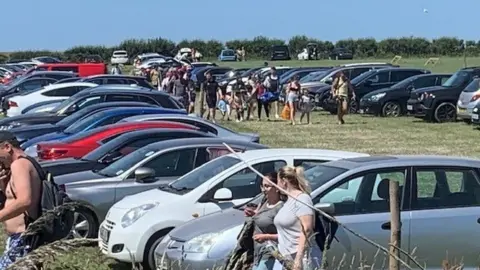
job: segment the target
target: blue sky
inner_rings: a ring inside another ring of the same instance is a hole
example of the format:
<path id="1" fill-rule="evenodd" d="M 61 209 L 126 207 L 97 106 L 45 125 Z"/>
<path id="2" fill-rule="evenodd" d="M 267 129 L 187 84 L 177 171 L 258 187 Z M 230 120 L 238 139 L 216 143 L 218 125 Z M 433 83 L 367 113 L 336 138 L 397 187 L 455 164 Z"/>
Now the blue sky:
<path id="1" fill-rule="evenodd" d="M 475 28 L 479 21 L 480 0 L 403 0 L 399 1 L 387 0 L 345 0 L 341 1 L 309 0 L 202 0 L 138 0 L 134 1 L 94 0 L 73 1 L 69 0 L 31 0 L 15 1 L 2 1 L 2 42 L 0 42 L 0 51 L 9 51 L 31 49 L 63 50 L 76 45 L 115 45 L 128 38 L 141 38 L 164 37 L 176 41 L 198 38 L 224 41 L 239 38 L 250 38 L 260 35 L 285 39 L 295 35 L 302 34 L 324 40 L 334 41 L 346 38 L 373 37 L 378 39 L 411 35 L 432 38 L 443 36 L 456 36 L 460 38 L 478 40 L 478 32 Z M 428 9 L 428 13 L 423 12 L 424 8 Z"/>

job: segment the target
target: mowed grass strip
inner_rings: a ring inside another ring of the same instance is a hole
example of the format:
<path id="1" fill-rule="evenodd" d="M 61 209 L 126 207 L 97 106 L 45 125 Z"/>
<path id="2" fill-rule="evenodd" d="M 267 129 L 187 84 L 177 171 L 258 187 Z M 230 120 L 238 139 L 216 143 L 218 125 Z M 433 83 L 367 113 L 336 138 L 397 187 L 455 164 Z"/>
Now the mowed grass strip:
<path id="1" fill-rule="evenodd" d="M 441 124 L 429 124 L 413 117 L 385 118 L 357 115 L 349 115 L 345 118 L 346 124 L 342 126 L 337 125 L 335 116 L 324 112 L 312 112 L 313 125 L 301 125 L 291 126 L 285 121 L 248 121 L 239 123 L 223 121 L 219 123 L 239 132 L 258 132 L 261 136 L 261 143 L 274 147 L 283 147 L 315 148 L 365 152 L 371 154 L 425 154 L 480 157 L 480 146 L 476 141 L 480 136 L 480 131 L 462 122 Z M 104 257 L 97 248 L 82 248 L 55 258 L 54 262 L 46 264 L 45 269 L 75 269 L 94 270 L 113 269 L 122 270 L 131 269 L 131 265 L 118 263 Z M 463 66 L 463 58 L 442 58 L 440 63 L 435 67 L 424 67 L 425 59 L 405 59 L 400 65 L 426 68 L 435 72 L 452 73 Z M 326 66 L 352 62 L 389 62 L 390 59 L 369 59 L 365 60 L 341 61 L 298 61 L 270 62 L 271 65 L 300 66 Z M 252 67 L 262 65 L 264 61 L 249 61 L 251 62 L 217 63 L 222 66 L 241 67 Z M 480 58 L 468 58 L 467 62 L 469 66 L 480 65 Z M 3 240 L 0 244 L 0 252 L 4 245 Z M 126 71 L 132 67 L 126 67 Z M 427 185 L 423 189 L 428 189 Z"/>

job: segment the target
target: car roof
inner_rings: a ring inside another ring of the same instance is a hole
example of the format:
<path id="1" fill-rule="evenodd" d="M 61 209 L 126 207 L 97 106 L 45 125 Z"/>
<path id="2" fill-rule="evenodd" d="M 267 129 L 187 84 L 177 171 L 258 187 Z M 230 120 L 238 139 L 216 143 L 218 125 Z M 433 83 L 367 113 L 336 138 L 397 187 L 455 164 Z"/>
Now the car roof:
<path id="1" fill-rule="evenodd" d="M 119 102 L 121 101 L 118 102 L 103 102 L 98 104 L 94 104 L 87 107 L 85 108 L 89 108 L 92 111 L 96 109 L 112 107 L 127 106 L 134 105 L 138 105 L 139 107 L 144 106 L 150 107 L 148 106 L 157 107 L 154 105 L 150 104 L 141 102 L 125 101 Z"/>
<path id="2" fill-rule="evenodd" d="M 107 93 L 112 92 L 119 92 L 117 93 L 124 92 L 144 93 L 146 92 L 163 95 L 169 95 L 166 93 L 162 92 L 155 89 L 152 89 L 139 86 L 135 86 L 119 84 L 110 84 L 106 85 L 101 85 L 84 90 L 78 93 L 96 93 L 103 92 Z"/>
<path id="3" fill-rule="evenodd" d="M 114 114 L 119 112 L 123 112 L 140 111 L 145 111 L 149 112 L 151 111 L 156 112 L 169 111 L 173 111 L 176 109 L 171 109 L 159 107 L 149 107 L 140 106 L 136 107 L 131 107 L 113 108 L 102 111 L 103 113 L 107 112 L 108 113 Z"/>
<path id="4" fill-rule="evenodd" d="M 125 78 L 136 79 L 140 79 L 145 80 L 145 78 L 140 76 L 127 75 L 119 74 L 100 74 L 96 75 L 93 75 L 83 78 L 83 80 L 87 79 L 96 78 Z"/>
<path id="5" fill-rule="evenodd" d="M 69 72 L 71 71 L 33 71 L 30 75 L 36 74 L 34 75 L 49 74 L 70 74 L 75 75 L 78 73 Z"/>
<path id="6" fill-rule="evenodd" d="M 205 137 L 203 138 L 197 138 L 177 139 L 160 142 L 150 144 L 148 147 L 155 149 L 174 148 L 183 146 L 196 145 L 200 145 L 221 144 L 225 143 L 228 145 L 237 145 L 245 147 L 256 148 L 268 148 L 267 146 L 256 143 L 246 141 L 231 139 L 215 137 Z"/>
<path id="7" fill-rule="evenodd" d="M 349 158 L 325 163 L 325 165 L 330 166 L 343 168 L 349 170 L 359 168 L 363 168 L 367 169 L 381 166 L 382 167 L 414 166 L 430 166 L 428 165 L 447 166 L 472 167 L 480 168 L 480 160 L 476 159 L 461 157 L 457 157 L 433 155 L 378 155 L 374 156 L 354 158 Z"/>
<path id="8" fill-rule="evenodd" d="M 74 82 L 69 82 L 65 83 L 55 84 L 48 85 L 43 88 L 46 90 L 50 90 L 60 88 L 69 87 L 84 86 L 89 87 L 93 87 L 97 86 L 97 84 L 88 82 L 80 82 L 76 81 Z"/>
<path id="9" fill-rule="evenodd" d="M 183 129 L 163 128 L 150 128 L 152 129 L 147 129 L 132 131 L 121 135 L 117 138 L 122 138 L 127 139 L 125 138 L 130 138 L 147 134 L 158 133 L 163 133 L 167 134 L 177 132 L 183 132 L 195 134 L 205 134 L 204 132 L 193 130 L 187 129 Z"/>
<path id="10" fill-rule="evenodd" d="M 368 154 L 362 153 L 342 151 L 323 149 L 299 148 L 276 148 L 274 149 L 253 150 L 241 154 L 241 158 L 245 160 L 249 160 L 254 159 L 271 157 L 272 155 L 285 156 L 295 155 L 314 156 L 320 156 L 324 157 L 329 156 L 333 158 L 343 158 L 365 156 L 369 156 Z M 229 155 L 236 156 L 231 154 Z"/>

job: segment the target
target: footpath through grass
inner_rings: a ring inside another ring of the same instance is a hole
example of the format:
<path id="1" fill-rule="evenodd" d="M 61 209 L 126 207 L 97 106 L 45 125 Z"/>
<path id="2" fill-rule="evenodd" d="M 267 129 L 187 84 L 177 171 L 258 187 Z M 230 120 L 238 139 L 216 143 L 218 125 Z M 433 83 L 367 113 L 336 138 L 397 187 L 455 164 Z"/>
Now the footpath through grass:
<path id="1" fill-rule="evenodd" d="M 394 119 L 355 115 L 348 115 L 345 119 L 347 123 L 342 126 L 336 124 L 335 116 L 321 112 L 315 112 L 312 117 L 313 125 L 302 125 L 290 126 L 287 122 L 281 121 L 263 122 L 251 121 L 239 123 L 231 122 L 221 122 L 219 123 L 240 132 L 258 132 L 261 136 L 261 143 L 274 147 L 294 147 L 330 149 L 363 152 L 371 154 L 432 154 L 476 157 L 480 157 L 480 145 L 475 141 L 480 135 L 480 131 L 462 122 L 441 124 L 429 124 L 417 119 L 408 117 L 402 117 Z M 76 269 L 91 270 L 116 269 L 120 270 L 131 269 L 130 265 L 120 264 L 103 257 L 97 248 L 83 248 L 56 258 L 54 262 L 48 265 L 45 269 Z M 453 72 L 463 66 L 463 59 L 458 59 L 444 58 L 436 68 L 428 68 L 435 72 Z M 271 62 L 272 65 L 282 64 L 291 66 L 306 65 L 312 66 L 335 65 L 345 61 L 312 61 L 308 62 L 288 61 L 286 62 Z M 222 65 L 236 67 L 255 66 L 262 65 L 263 61 L 228 63 L 219 63 Z M 407 59 L 403 66 L 410 66 L 423 67 L 425 59 Z M 468 59 L 468 65 L 480 65 L 480 58 Z M 365 60 L 369 62 L 378 62 L 383 60 Z M 1 242 L 0 251 L 4 250 Z M 354 60 L 355 63 L 362 60 Z"/>

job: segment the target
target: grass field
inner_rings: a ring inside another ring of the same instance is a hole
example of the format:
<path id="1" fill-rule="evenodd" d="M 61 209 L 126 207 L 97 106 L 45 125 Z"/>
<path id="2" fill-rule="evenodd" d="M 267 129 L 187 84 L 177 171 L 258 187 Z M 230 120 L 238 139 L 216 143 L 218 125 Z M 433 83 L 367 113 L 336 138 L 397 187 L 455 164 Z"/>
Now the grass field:
<path id="1" fill-rule="evenodd" d="M 345 118 L 346 124 L 342 126 L 338 126 L 334 116 L 323 112 L 316 112 L 312 114 L 313 125 L 301 125 L 291 126 L 286 122 L 279 121 L 263 122 L 252 121 L 239 123 L 229 122 L 220 122 L 221 124 L 238 131 L 247 132 L 256 132 L 260 134 L 262 143 L 274 147 L 293 147 L 316 148 L 354 151 L 375 154 L 435 154 L 476 157 L 480 156 L 480 144 L 476 144 L 476 139 L 480 137 L 480 131 L 462 122 L 441 124 L 429 124 L 415 118 L 403 117 L 394 119 L 378 118 L 369 116 L 349 115 Z M 116 263 L 103 257 L 96 248 L 86 248 L 77 250 L 69 254 L 55 258 L 55 262 L 48 265 L 46 269 L 83 269 L 87 270 L 116 269 L 131 269 L 131 266 Z M 463 59 L 451 59 L 443 59 L 436 67 L 428 68 L 434 72 L 454 72 L 463 66 Z M 342 61 L 314 61 L 308 62 L 288 61 L 286 62 L 271 62 L 271 65 L 300 66 L 322 66 L 335 65 Z M 256 62 L 228 63 L 219 63 L 223 66 L 242 67 L 250 67 L 262 65 L 263 61 Z M 404 66 L 423 67 L 425 59 L 407 59 L 400 64 Z M 480 65 L 480 58 L 471 58 L 466 60 L 469 66 Z M 371 62 L 378 62 L 383 60 L 365 60 Z"/>

